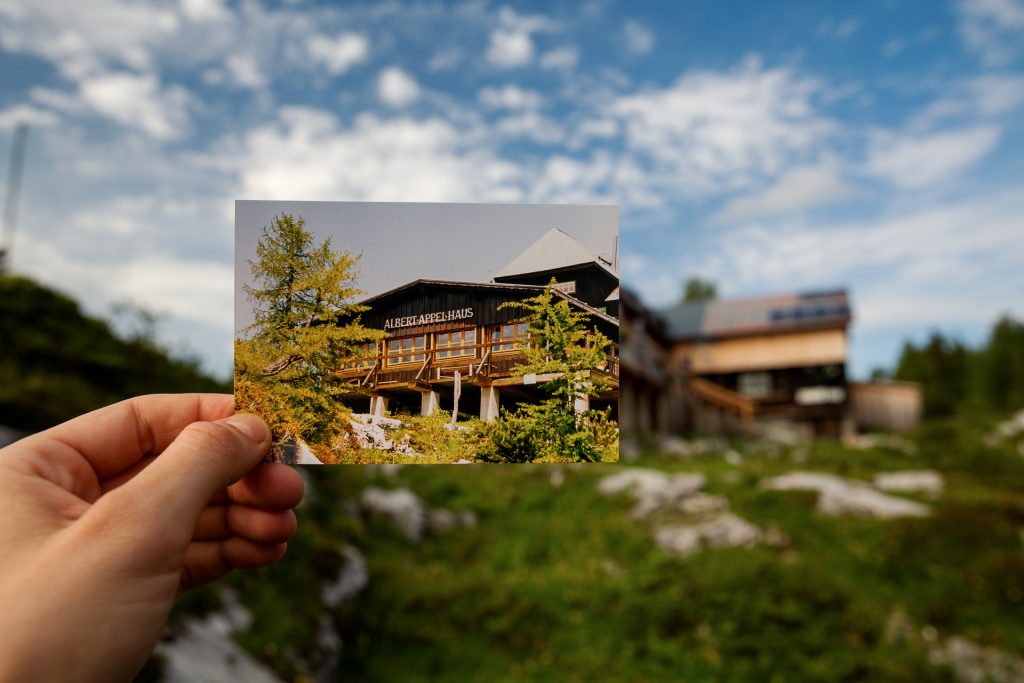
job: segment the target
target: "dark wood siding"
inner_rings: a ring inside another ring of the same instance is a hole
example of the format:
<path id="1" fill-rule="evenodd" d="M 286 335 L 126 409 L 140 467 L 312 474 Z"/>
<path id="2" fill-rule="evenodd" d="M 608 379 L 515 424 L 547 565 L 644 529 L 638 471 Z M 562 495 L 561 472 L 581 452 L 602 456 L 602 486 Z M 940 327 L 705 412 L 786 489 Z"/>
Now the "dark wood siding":
<path id="1" fill-rule="evenodd" d="M 585 264 L 577 266 L 532 274 L 508 276 L 495 279 L 500 282 L 547 286 L 553 277 L 559 282 L 576 281 L 576 291 L 573 296 L 593 307 L 598 309 L 607 308 L 606 298 L 619 284 L 618 279 L 596 264 Z"/>
<path id="2" fill-rule="evenodd" d="M 469 327 L 493 325 L 511 321 L 524 315 L 522 309 L 509 308 L 499 309 L 500 305 L 507 301 L 522 300 L 536 295 L 537 291 L 509 290 L 492 290 L 451 285 L 443 287 L 425 285 L 400 292 L 392 297 L 371 303 L 372 309 L 362 315 L 364 325 L 383 330 L 388 319 L 425 316 L 430 314 L 470 309 L 474 312 L 471 317 L 442 322 L 437 321 L 422 325 L 405 326 L 387 330 L 390 334 L 402 336 L 436 331 L 456 330 Z"/>

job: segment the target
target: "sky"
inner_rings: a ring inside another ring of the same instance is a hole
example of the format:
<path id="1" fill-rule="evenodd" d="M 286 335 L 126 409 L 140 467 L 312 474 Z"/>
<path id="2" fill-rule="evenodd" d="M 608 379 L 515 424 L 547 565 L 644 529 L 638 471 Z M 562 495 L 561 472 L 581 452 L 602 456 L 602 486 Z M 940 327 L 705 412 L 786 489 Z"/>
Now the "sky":
<path id="1" fill-rule="evenodd" d="M 780 2 L 407 2 L 338 3 L 201 0 L 6 0 L 0 4 L 0 161 L 6 160 L 16 124 L 31 123 L 13 268 L 79 297 L 90 311 L 104 316 L 119 302 L 140 305 L 162 316 L 158 332 L 167 344 L 197 353 L 209 370 L 226 375 L 230 367 L 234 199 L 619 204 L 622 280 L 653 306 L 672 305 L 688 277 L 712 279 L 724 297 L 846 286 L 854 304 L 849 372 L 855 377 L 894 363 L 904 339 L 922 340 L 934 328 L 977 344 L 1000 314 L 1024 311 L 1024 0 Z"/>
<path id="2" fill-rule="evenodd" d="M 270 226 L 275 217 L 287 214 L 302 218 L 316 245 L 329 238 L 332 249 L 360 257 L 355 267 L 358 288 L 365 292 L 359 299 L 374 296 L 421 278 L 486 283 L 551 229 L 559 229 L 589 247 L 592 252 L 613 255 L 618 234 L 618 209 L 607 205 L 470 204 L 464 203 L 242 201 L 235 206 L 234 309 L 234 328 L 236 335 L 253 323 L 252 303 L 245 296 L 242 285 L 255 286 L 249 264 L 256 260 L 257 244 L 265 226 Z"/>

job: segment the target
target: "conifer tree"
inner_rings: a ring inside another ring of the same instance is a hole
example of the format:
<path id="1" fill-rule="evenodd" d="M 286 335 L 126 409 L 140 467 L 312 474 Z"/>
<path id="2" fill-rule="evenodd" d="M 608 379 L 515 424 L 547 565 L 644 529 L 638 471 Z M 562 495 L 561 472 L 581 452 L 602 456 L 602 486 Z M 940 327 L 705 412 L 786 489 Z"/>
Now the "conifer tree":
<path id="1" fill-rule="evenodd" d="M 519 321 L 528 323 L 530 341 L 519 346 L 525 360 L 512 368 L 513 373 L 547 375 L 554 377 L 540 386 L 551 394 L 551 398 L 539 404 L 521 404 L 516 414 L 504 417 L 517 434 L 507 434 L 511 439 L 498 438 L 515 446 L 506 457 L 517 460 L 542 458 L 546 456 L 561 460 L 592 461 L 601 460 L 602 438 L 606 440 L 611 431 L 606 414 L 591 410 L 580 412 L 576 410 L 576 399 L 598 395 L 605 387 L 604 383 L 594 378 L 592 372 L 607 362 L 606 350 L 612 341 L 595 328 L 587 330 L 588 315 L 569 304 L 566 299 L 554 293 L 555 280 L 538 295 L 519 302 L 509 302 L 501 306 L 524 309 L 526 314 Z M 496 434 L 511 432 L 499 428 Z M 500 453 L 503 444 L 497 444 Z"/>
<path id="2" fill-rule="evenodd" d="M 362 292 L 357 286 L 359 256 L 333 250 L 329 237 L 317 246 L 303 219 L 284 213 L 265 226 L 258 243 L 256 260 L 250 262 L 253 284 L 242 287 L 253 306 L 254 322 L 246 331 L 246 336 L 236 341 L 236 395 L 251 392 L 250 405 L 238 408 L 261 411 L 271 424 L 281 426 L 275 437 L 298 436 L 311 443 L 327 444 L 342 426 L 338 396 L 348 389 L 331 374 L 357 355 L 362 355 L 362 343 L 379 340 L 384 333 L 364 327 L 358 316 L 367 309 L 353 302 Z"/>

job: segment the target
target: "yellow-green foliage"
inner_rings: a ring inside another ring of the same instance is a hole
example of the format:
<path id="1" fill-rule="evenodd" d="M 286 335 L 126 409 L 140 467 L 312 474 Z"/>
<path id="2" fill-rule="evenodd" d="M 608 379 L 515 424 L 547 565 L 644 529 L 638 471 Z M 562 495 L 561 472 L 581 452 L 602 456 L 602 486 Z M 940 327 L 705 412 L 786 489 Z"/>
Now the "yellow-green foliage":
<path id="1" fill-rule="evenodd" d="M 285 214 L 275 218 L 263 231 L 257 247 L 257 260 L 250 263 L 254 284 L 243 287 L 253 305 L 254 322 L 244 338 L 236 340 L 235 391 L 240 387 L 254 405 L 267 411 L 276 438 L 298 437 L 312 445 L 330 446 L 346 435 L 347 413 L 338 399 L 352 389 L 332 374 L 360 352 L 361 343 L 380 339 L 384 333 L 363 327 L 358 316 L 367 309 L 352 302 L 362 292 L 356 285 L 358 256 L 332 250 L 329 237 L 318 246 L 302 218 Z M 247 409 L 239 400 L 238 409 Z"/>

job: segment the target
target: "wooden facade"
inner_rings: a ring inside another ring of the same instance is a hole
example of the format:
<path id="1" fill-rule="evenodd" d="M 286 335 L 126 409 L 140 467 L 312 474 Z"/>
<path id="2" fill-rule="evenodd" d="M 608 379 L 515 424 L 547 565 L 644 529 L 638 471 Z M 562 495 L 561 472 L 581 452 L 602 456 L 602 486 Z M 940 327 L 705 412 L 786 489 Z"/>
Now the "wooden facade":
<path id="1" fill-rule="evenodd" d="M 362 315 L 363 325 L 384 331 L 387 335 L 379 344 L 367 346 L 365 354 L 337 373 L 361 392 L 371 396 L 369 412 L 380 412 L 389 406 L 428 414 L 440 407 L 454 408 L 457 382 L 464 412 L 476 400 L 480 401 L 480 417 L 493 420 L 500 406 L 511 408 L 518 402 L 531 402 L 544 398 L 538 387 L 550 378 L 517 375 L 512 368 L 524 362 L 522 347 L 530 342 L 527 323 L 523 322 L 524 309 L 504 304 L 519 302 L 543 292 L 545 287 L 527 284 L 454 282 L 431 280 L 418 280 L 362 302 L 371 309 Z M 606 360 L 591 376 L 607 388 L 595 401 L 595 407 L 611 406 L 616 416 L 619 379 L 618 320 L 558 290 L 553 293 L 589 315 L 590 324 L 614 342 L 606 349 Z"/>

